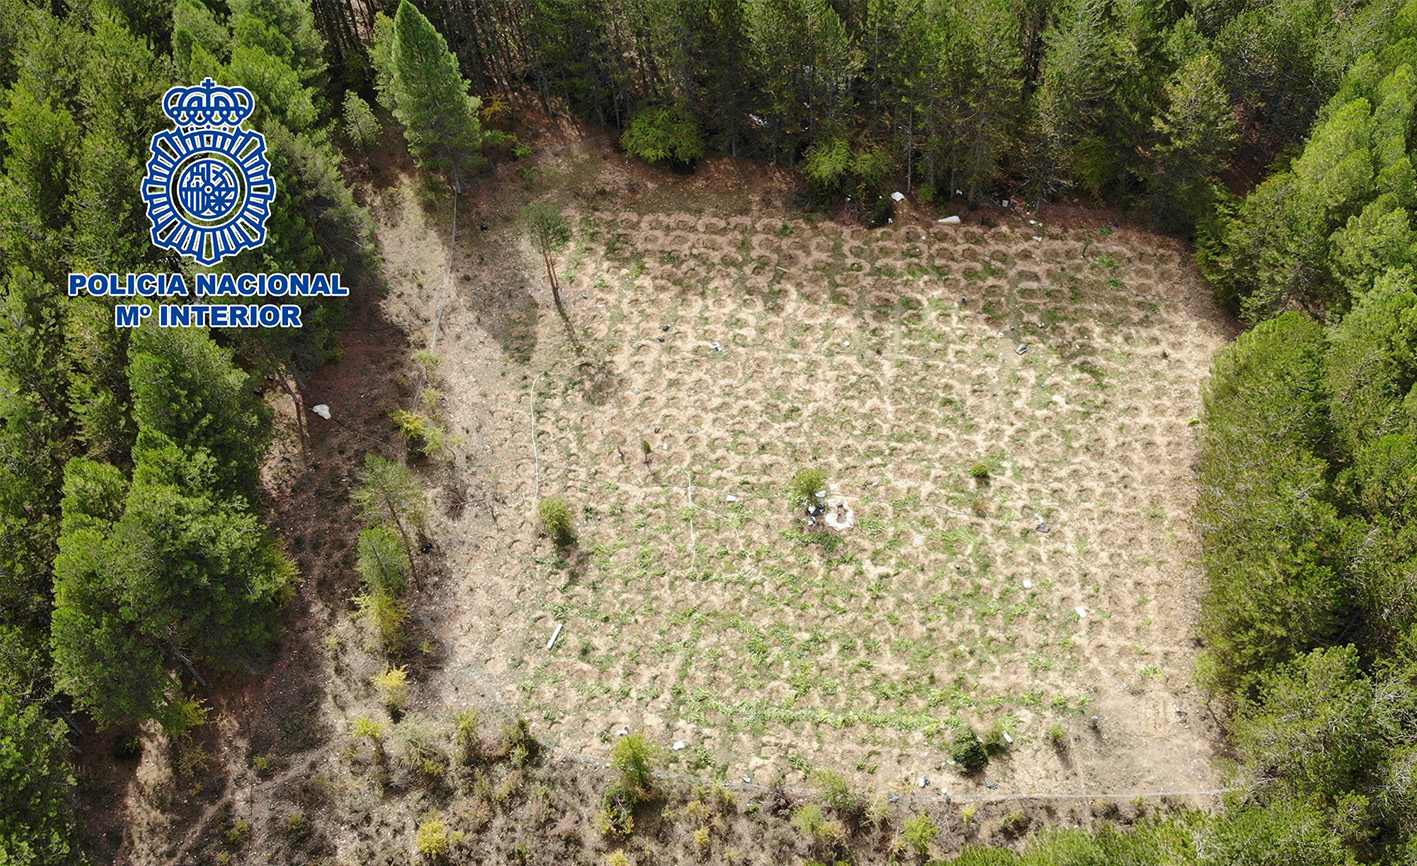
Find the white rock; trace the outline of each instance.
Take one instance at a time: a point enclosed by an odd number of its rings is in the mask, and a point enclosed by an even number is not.
[[[904,200],[905,196],[904,194],[898,191],[896,191],[891,194],[891,198],[897,202]]]
[[[735,502],[739,499],[734,495],[730,494],[726,496],[726,502]]]
[[[1021,583],[1025,589],[1032,589],[1033,585],[1032,581],[1026,579]]]
[[[1087,609],[1083,606],[1076,606],[1075,611],[1080,618],[1085,618],[1087,615]]]
[[[686,746],[683,741],[674,741],[672,748],[676,751],[683,750]]]
[[[324,419],[329,420],[331,419],[331,414],[329,406],[325,404],[318,404],[312,407],[312,411]]]

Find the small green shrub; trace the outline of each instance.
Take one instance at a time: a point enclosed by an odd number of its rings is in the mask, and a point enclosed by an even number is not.
[[[405,411],[400,409],[391,413],[391,417],[410,444],[425,456],[430,456],[442,450],[446,443],[446,432],[443,426],[424,414]]]
[[[372,679],[375,686],[380,690],[382,701],[391,711],[401,711],[407,702],[407,669],[403,666],[388,668],[385,672],[375,675]]]
[[[239,848],[245,845],[249,839],[252,829],[251,824],[245,820],[239,818],[232,822],[224,834],[228,844],[235,848]]]
[[[357,608],[357,618],[376,632],[379,647],[387,654],[397,653],[403,646],[405,641],[404,625],[407,618],[407,610],[401,601],[388,591],[376,590],[353,598]]]
[[[826,820],[823,811],[819,805],[814,803],[808,803],[798,808],[794,813],[791,819],[792,825],[804,835],[810,838],[815,838]]]
[[[1068,745],[1067,735],[1063,727],[1059,724],[1054,723],[1048,730],[1047,734],[1049,741],[1055,749],[1066,749]]]
[[[574,539],[572,508],[563,497],[547,497],[538,504],[538,514],[544,530],[551,539],[559,546],[568,546]]]
[[[415,843],[418,852],[424,859],[433,860],[446,856],[453,844],[461,834],[450,833],[438,812],[429,812],[416,831]]]
[[[826,496],[827,482],[825,473],[818,469],[809,468],[799,471],[793,478],[788,489],[789,499],[793,507],[811,511],[814,507],[818,513],[826,507]]]
[[[966,725],[957,730],[950,748],[950,756],[966,775],[974,775],[982,771],[988,765],[989,755],[975,731]]]
[[[992,756],[1007,752],[1010,745],[1008,736],[1010,727],[1003,720],[996,720],[985,733],[982,739],[982,743],[987,753]]]
[[[620,772],[619,787],[640,801],[649,798],[654,787],[653,775],[655,766],[663,761],[662,749],[639,733],[633,733],[619,738],[612,753],[611,766]]]
[[[991,475],[989,465],[982,461],[974,463],[970,470],[970,475],[976,480],[981,481],[985,481],[989,479]]]
[[[922,860],[928,856],[930,848],[940,833],[939,825],[928,815],[920,814],[908,819],[902,824],[902,839],[906,847]]]

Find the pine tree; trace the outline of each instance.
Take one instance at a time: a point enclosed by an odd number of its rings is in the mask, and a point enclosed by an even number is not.
[[[402,0],[389,29],[387,43],[375,44],[374,59],[388,83],[385,95],[387,106],[403,127],[410,151],[421,168],[449,175],[455,186],[481,161],[482,130],[477,114],[481,104],[479,99],[468,94],[469,85],[461,76],[456,59],[449,51],[443,37],[420,11],[407,0]]]
[[[38,706],[24,704],[19,697],[0,688],[0,861],[15,866],[38,866],[79,862],[72,799],[74,780],[65,759],[66,740],[64,723],[42,717]]]

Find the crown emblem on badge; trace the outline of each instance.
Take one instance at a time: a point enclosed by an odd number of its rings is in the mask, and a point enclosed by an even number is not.
[[[163,97],[162,108],[177,128],[154,134],[142,192],[151,226],[151,240],[156,246],[189,256],[202,265],[212,265],[227,257],[265,243],[266,224],[275,190],[262,134],[241,127],[254,109],[254,97],[247,88],[219,86],[209,77],[196,86],[170,88]]]

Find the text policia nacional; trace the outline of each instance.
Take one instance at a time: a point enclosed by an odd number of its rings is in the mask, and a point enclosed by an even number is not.
[[[189,279],[182,274],[71,274],[68,278],[68,295],[122,298],[189,298],[206,299],[246,297],[291,297],[348,296],[348,288],[340,284],[340,274],[306,273],[276,274],[197,274]],[[115,325],[119,327],[137,327],[157,310],[159,327],[301,327],[301,307],[295,304],[233,304],[211,303],[161,304],[156,307],[146,303],[119,303],[114,309]]]

